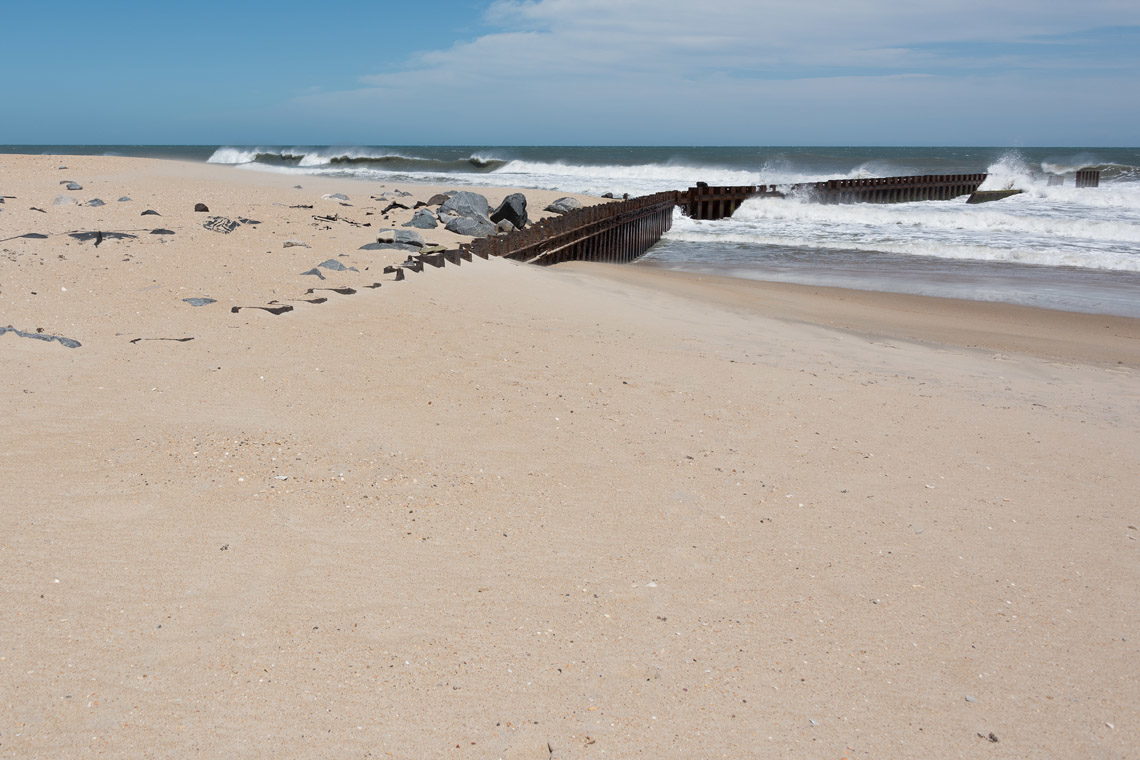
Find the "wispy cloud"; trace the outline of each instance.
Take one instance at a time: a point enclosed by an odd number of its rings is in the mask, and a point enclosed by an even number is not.
[[[406,60],[398,69],[362,74],[359,89],[302,96],[294,104],[294,110],[321,109],[344,118],[381,119],[397,114],[431,124],[427,131],[446,141],[487,142],[501,134],[500,142],[551,141],[582,133],[587,140],[673,141],[699,129],[735,142],[748,139],[745,127],[724,128],[734,123],[784,124],[787,135],[819,132],[812,120],[835,114],[837,103],[863,112],[864,124],[885,110],[895,115],[947,105],[993,108],[993,117],[1021,129],[1051,111],[1055,99],[1069,97],[1088,103],[1102,97],[1115,117],[1135,119],[1137,107],[1120,104],[1119,86],[1140,74],[1140,4],[1108,0],[1071,4],[1010,0],[996,5],[989,0],[950,0],[936,4],[903,4],[883,1],[729,0],[701,4],[686,0],[498,0],[487,7],[486,22],[495,31],[445,48],[426,50]],[[455,128],[449,141],[437,121],[446,118]],[[909,117],[915,129],[930,126],[918,112]]]

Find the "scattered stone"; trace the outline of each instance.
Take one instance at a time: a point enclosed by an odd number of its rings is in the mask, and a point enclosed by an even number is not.
[[[225,234],[230,233],[240,226],[239,222],[223,217],[212,217],[203,224],[204,229]]]
[[[106,205],[104,201],[98,198],[95,198],[88,201],[84,205],[91,207],[100,207]]]
[[[414,213],[410,221],[404,223],[403,227],[413,227],[423,229],[435,229],[438,225],[438,221],[435,213],[426,208],[421,208]]]
[[[144,211],[140,214],[141,216],[152,215],[157,215],[162,216],[157,211],[150,209]]]
[[[216,303],[216,299],[205,297],[189,297],[181,300],[193,307],[199,307],[214,303]]]
[[[310,245],[306,243],[301,241],[291,240],[286,240],[283,244],[283,248],[298,247],[310,248]]]
[[[74,198],[69,196],[61,195],[53,199],[52,206],[77,205],[78,201]]]
[[[514,229],[523,229],[528,221],[527,210],[527,201],[523,193],[512,193],[504,198],[502,202],[489,217],[490,221],[498,223],[505,220],[511,224]]]
[[[412,230],[384,230],[379,233],[377,237],[377,243],[383,247],[391,247],[400,250],[415,250],[417,251],[423,247],[425,243],[422,237],[419,233]]]
[[[967,204],[976,204],[990,202],[1004,199],[1011,196],[1020,194],[1025,191],[1011,188],[1002,190],[992,190],[984,191],[980,190],[976,191],[969,196],[966,201]]]
[[[163,228],[159,228],[151,230],[150,234],[155,235],[172,235],[176,233],[171,230]]]
[[[570,197],[564,197],[556,200],[546,207],[545,210],[551,212],[562,215],[578,209],[582,208],[581,202],[574,198]]]
[[[73,181],[63,181],[59,183],[64,185],[66,190],[73,191],[78,191],[84,189],[81,185]]]
[[[117,199],[117,202],[128,202],[132,200],[130,197],[126,196],[122,196]]]
[[[341,262],[335,259],[328,259],[317,266],[333,271],[360,271],[355,267],[350,267],[346,266]]]
[[[453,191],[442,205],[440,210],[441,214],[448,213],[464,217],[478,217],[487,218],[491,212],[490,205],[486,198],[480,194],[468,191]]]
[[[496,226],[499,233],[510,233],[516,231],[517,228],[508,219],[503,219],[497,222]]]
[[[209,212],[209,209],[207,205],[203,203],[196,203],[194,207],[194,212]]]
[[[317,268],[310,269],[299,274],[303,275],[301,276],[308,275],[318,276],[317,277],[322,280],[326,279],[323,273]]]
[[[436,205],[440,205],[444,203],[448,200],[449,196],[446,194],[441,193],[434,195],[427,200],[426,205],[432,206]]]
[[[322,195],[322,198],[326,200],[330,200],[345,201],[349,200],[348,196],[340,193],[334,193]]]
[[[73,339],[60,336],[45,334],[42,329],[38,329],[34,332],[28,332],[17,329],[10,325],[5,327],[0,326],[0,335],[10,332],[17,337],[32,339],[47,342],[58,342],[62,345],[68,348],[76,348],[81,346],[80,342]]]
[[[40,233],[27,233],[19,236],[21,238],[34,239],[47,239],[48,235]]]
[[[494,234],[497,230],[496,226],[485,217],[471,217],[461,216],[454,217],[445,225],[445,229],[454,233],[474,237],[485,237]]]

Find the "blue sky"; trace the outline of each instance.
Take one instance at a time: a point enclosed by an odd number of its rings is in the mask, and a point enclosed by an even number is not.
[[[338,4],[198,1],[173,4],[58,0],[54,3],[10,2],[3,8],[4,42],[0,47],[0,143],[157,144],[475,144],[1041,145],[1134,146],[1140,142],[1140,2],[1089,0],[1076,4],[1022,0],[942,0],[936,4],[857,0],[440,0],[427,3],[344,0]]]

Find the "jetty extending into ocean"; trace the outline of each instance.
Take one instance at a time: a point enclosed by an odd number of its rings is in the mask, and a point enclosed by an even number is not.
[[[501,235],[477,239],[459,247],[465,258],[498,256],[540,265],[550,265],[573,260],[621,263],[633,261],[644,254],[670,229],[674,208],[679,207],[689,218],[714,221],[728,217],[750,198],[801,196],[820,203],[895,203],[952,199],[963,196],[974,196],[988,175],[979,174],[930,175],[834,180],[785,186],[767,185],[715,187],[702,183],[683,191],[669,191],[576,209],[558,217],[544,219],[525,229]],[[1095,187],[1099,182],[1099,171],[1086,169],[1077,173],[1077,187]],[[999,196],[1004,197],[1010,192],[1000,190]]]

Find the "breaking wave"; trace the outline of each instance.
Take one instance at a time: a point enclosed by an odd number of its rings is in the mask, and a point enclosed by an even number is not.
[[[461,172],[491,172],[503,166],[507,161],[477,154],[444,159],[426,157],[395,151],[360,148],[275,148],[253,147],[220,147],[208,158],[209,163],[274,167],[293,167],[303,169],[343,169],[349,171],[356,169],[374,169],[384,171],[438,173]]]

